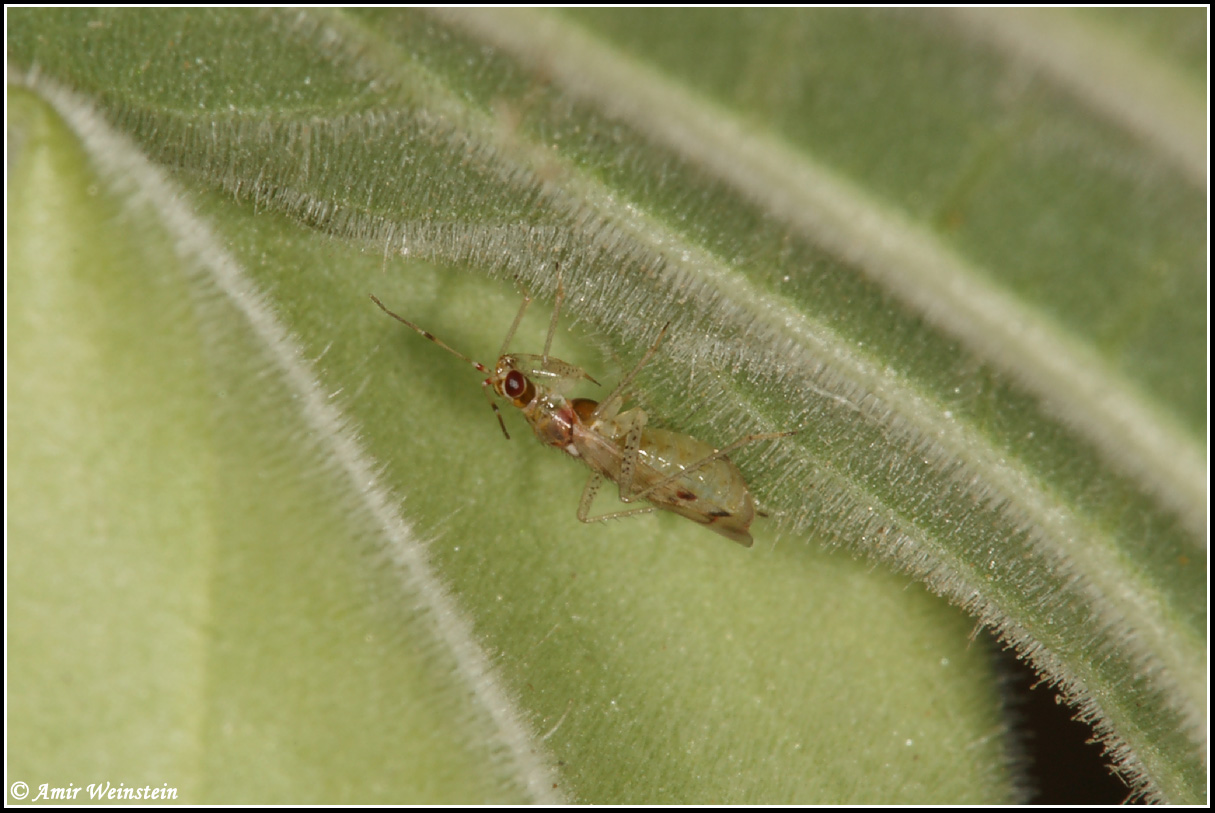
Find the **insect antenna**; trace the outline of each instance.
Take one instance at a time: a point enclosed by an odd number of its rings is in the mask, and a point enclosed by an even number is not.
[[[506,438],[510,438],[499,408],[493,397],[492,388],[492,379],[495,374],[482,364],[468,357],[451,347],[431,333],[388,309],[375,295],[369,294],[371,300],[382,310],[390,316],[457,357],[472,365],[477,370],[491,377],[483,382],[483,389]],[[522,315],[522,309],[516,321],[516,326]]]
[[[479,371],[492,376],[491,371],[482,364],[473,360],[446,344],[431,333],[388,309],[375,295],[369,295],[372,301],[389,316],[404,324],[427,339],[438,345],[447,351],[475,367]]]

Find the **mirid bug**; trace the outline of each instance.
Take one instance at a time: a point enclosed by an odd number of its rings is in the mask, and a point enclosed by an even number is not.
[[[644,356],[603,401],[566,397],[569,390],[582,378],[597,384],[583,369],[550,356],[564,292],[559,275],[556,299],[542,355],[510,353],[506,352],[531,301],[527,292],[503,342],[494,370],[458,352],[427,331],[389,310],[376,296],[370,297],[384,312],[488,376],[481,384],[506,436],[510,437],[494,397],[495,393],[520,410],[540,441],[584,462],[592,471],[579,503],[577,518],[589,524],[659,510],[675,512],[749,548],[754,543],[748,529],[758,512],[742,474],[726,455],[748,443],[788,436],[794,432],[750,434],[719,450],[689,435],[648,426],[648,414],[638,407],[621,412],[626,388],[656,352],[668,328],[664,326]],[[621,502],[628,504],[643,501],[649,505],[592,517],[589,511],[604,479],[617,483]]]

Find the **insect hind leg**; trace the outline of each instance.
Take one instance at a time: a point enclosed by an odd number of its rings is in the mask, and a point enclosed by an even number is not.
[[[652,506],[645,506],[622,511],[614,512],[594,517],[589,516],[590,509],[604,479],[600,474],[592,474],[585,487],[578,507],[577,518],[584,523],[593,523],[653,512],[657,510]]]
[[[637,469],[643,432],[648,420],[647,414],[642,409],[635,409],[627,412],[618,419],[626,428],[617,481],[621,501],[627,504],[636,500],[640,496],[633,493],[633,484]],[[652,489],[646,489],[647,493]]]

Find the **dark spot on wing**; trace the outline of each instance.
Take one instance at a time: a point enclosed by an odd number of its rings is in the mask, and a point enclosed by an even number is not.
[[[719,510],[709,512],[709,515],[716,518],[727,517],[732,515],[729,511]]]
[[[677,497],[683,500],[690,501],[696,499],[696,495],[689,491],[685,490],[681,490],[676,493]]]

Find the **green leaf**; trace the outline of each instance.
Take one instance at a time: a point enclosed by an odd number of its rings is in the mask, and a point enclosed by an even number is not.
[[[1205,142],[1199,11],[1143,19],[1098,13],[907,14],[842,11],[313,12],[19,10],[10,12],[10,775],[33,786],[170,786],[189,802],[1002,802],[1015,797],[1011,742],[988,653],[969,644],[972,621],[906,580],[908,573],[997,631],[1082,706],[1133,786],[1159,801],[1205,800],[1206,631]],[[559,266],[567,294],[554,352],[611,386],[671,324],[635,389],[652,422],[721,446],[747,433],[799,428],[797,436],[732,454],[769,513],[749,551],[669,514],[584,526],[574,516],[586,470],[538,446],[514,413],[504,442],[467,366],[378,312],[367,294],[488,365],[525,288],[550,303]],[[550,314],[533,306],[512,347],[538,353]]]

